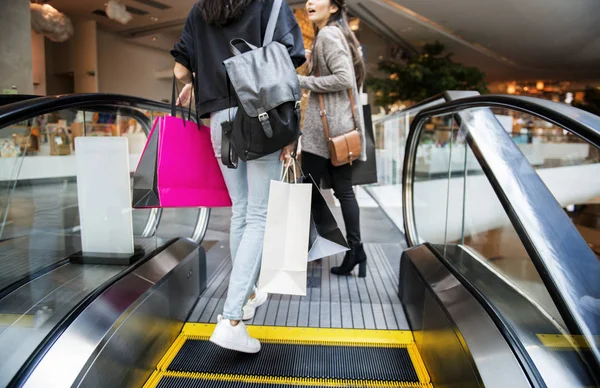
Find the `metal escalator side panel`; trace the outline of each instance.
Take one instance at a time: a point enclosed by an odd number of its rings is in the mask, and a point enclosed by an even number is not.
[[[198,297],[205,273],[204,251],[196,244],[180,238],[109,286],[76,315],[63,331],[19,380],[14,382],[20,386],[31,387],[43,386],[50,375],[55,386],[79,386],[101,381],[109,386],[121,386],[133,378],[143,381],[152,373],[144,363],[148,363],[147,358],[154,359],[161,350],[154,347],[169,346],[176,336]]]
[[[525,373],[522,366],[504,337],[490,316],[477,300],[447,268],[427,246],[422,245],[408,249],[403,255],[401,261],[399,294],[406,310],[408,319],[415,336],[416,345],[430,374],[433,385],[457,384],[461,386],[510,387],[523,387],[540,386],[536,381],[532,381]]]

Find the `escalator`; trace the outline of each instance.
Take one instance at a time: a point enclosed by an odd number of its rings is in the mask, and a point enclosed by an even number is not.
[[[365,208],[363,228],[376,231],[386,222],[402,231],[407,241],[381,239],[365,243],[369,259],[367,278],[329,276],[329,268],[338,265],[342,257],[330,257],[308,265],[308,293],[306,297],[272,296],[248,324],[250,333],[262,342],[262,351],[255,355],[240,354],[217,347],[208,341],[224,302],[231,265],[227,247],[227,213],[213,211],[208,225],[208,212],[195,213],[187,227],[179,222],[190,214],[143,214],[136,241],[150,241],[146,257],[132,266],[84,266],[65,262],[45,271],[82,271],[87,282],[94,270],[112,271],[97,286],[85,288],[79,298],[57,295],[56,300],[73,299],[59,316],[51,312],[44,331],[23,331],[22,337],[38,338],[20,360],[16,360],[3,386],[103,387],[271,387],[294,386],[339,387],[599,387],[600,310],[581,302],[600,298],[600,263],[563,208],[600,195],[592,174],[600,164],[596,151],[600,148],[600,119],[567,106],[535,99],[503,96],[479,96],[470,92],[449,92],[407,111],[386,117],[385,136],[395,141],[404,135],[389,131],[405,126],[404,141],[378,153],[378,166],[403,165],[401,169],[386,170],[379,183],[365,189],[378,205],[370,212]],[[130,117],[151,117],[147,111],[165,109],[147,101],[120,96],[92,95],[15,102],[0,108],[0,129],[31,119],[34,115],[64,109],[118,113]],[[563,130],[565,140],[520,145],[501,123],[512,112],[535,116]],[[37,271],[17,279],[13,290],[0,298],[0,311],[6,299],[44,276]],[[0,245],[39,234],[32,226],[28,234],[9,227],[10,239],[0,236]],[[62,229],[61,241],[78,239],[71,225]],[[19,182],[6,192],[18,199]],[[35,327],[36,317],[16,319]],[[0,371],[8,370],[9,363],[0,360]],[[13,310],[14,317],[23,317],[24,310]],[[396,205],[402,197],[400,218]],[[0,332],[0,353],[5,339]],[[15,329],[14,322],[0,326]],[[582,190],[575,185],[588,181]],[[11,345],[19,351],[18,340]]]

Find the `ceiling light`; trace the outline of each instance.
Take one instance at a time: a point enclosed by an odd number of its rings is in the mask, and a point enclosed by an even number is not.
[[[527,92],[529,89],[530,88],[526,86],[522,89]]]
[[[106,6],[106,10],[107,16],[111,19],[116,21],[122,24],[126,24],[132,19],[132,15],[127,11],[126,6],[122,4],[116,0],[109,0]]]
[[[545,86],[544,83],[545,82],[539,81],[536,84],[536,88],[541,91],[542,90],[543,90]]]
[[[36,3],[30,4],[31,18],[31,25],[34,31],[45,36],[50,40],[56,42],[63,42],[69,39],[73,34],[74,30],[70,19],[65,15],[48,4],[41,5]]]
[[[158,18],[154,17],[151,17],[151,21],[156,22],[158,21]]]

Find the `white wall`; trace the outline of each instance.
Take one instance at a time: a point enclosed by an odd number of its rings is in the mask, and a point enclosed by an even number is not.
[[[156,73],[167,68],[172,68],[174,64],[173,58],[167,51],[159,50],[131,43],[120,37],[98,29],[97,33],[98,51],[98,69],[99,93],[113,93],[137,96],[159,101],[171,99],[171,80],[165,79],[158,79]]]

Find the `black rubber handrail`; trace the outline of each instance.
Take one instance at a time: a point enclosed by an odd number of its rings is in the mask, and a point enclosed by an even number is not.
[[[446,103],[426,109],[429,115],[434,115],[443,114],[437,112],[450,112],[454,110],[462,110],[481,107],[486,108],[503,108],[517,111],[538,117],[556,125],[567,131],[600,148],[600,117],[569,105],[532,97],[505,95],[481,95],[450,100]]]
[[[93,94],[72,94],[33,98],[20,101],[5,105],[0,107],[0,128],[20,122],[45,114],[67,109],[87,108],[91,108],[96,105],[117,107],[123,107],[170,112],[171,108],[170,104],[159,102],[137,97],[115,94],[106,94],[97,93]]]
[[[594,145],[600,146],[600,118],[570,106],[539,99],[516,96],[485,95],[462,98],[422,110],[413,120],[406,146],[403,179],[403,195],[405,230],[409,246],[418,244],[419,240],[414,217],[413,187],[416,152],[425,120],[433,116],[453,114],[459,125],[468,127],[466,139],[524,246],[572,335],[583,335],[591,350],[586,356],[587,364],[600,377],[600,352],[593,342],[593,331],[598,325],[594,316],[581,307],[581,298],[585,296],[600,298],[600,262],[537,173],[489,109],[485,110],[471,109],[498,107],[524,112],[542,118],[559,126]]]
[[[5,94],[1,95],[0,96],[0,106],[1,106],[17,102],[43,97],[41,96],[34,95],[20,94],[9,94],[3,95]]]
[[[481,292],[463,273],[455,268],[450,261],[445,258],[443,254],[430,243],[424,243],[429,250],[471,294],[480,304],[486,311],[513,352],[533,387],[540,388],[547,387],[534,362],[525,348],[515,331],[511,326],[508,321],[486,295]],[[419,274],[422,280],[432,291],[431,286],[422,278],[422,274]],[[466,256],[471,254],[460,248]],[[438,299],[438,296],[433,291],[434,299]],[[440,305],[444,304],[438,301]]]

